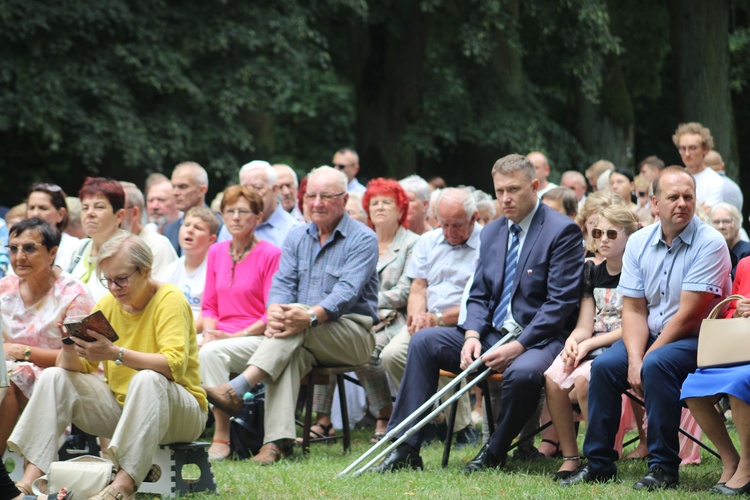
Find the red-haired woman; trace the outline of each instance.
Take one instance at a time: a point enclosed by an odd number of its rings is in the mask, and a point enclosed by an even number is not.
[[[87,177],[79,192],[79,198],[81,202],[81,216],[83,229],[88,238],[82,241],[73,256],[70,265],[67,270],[75,277],[84,282],[96,302],[107,294],[108,290],[100,283],[95,274],[96,262],[100,247],[117,232],[125,214],[125,193],[120,183],[112,179]]]
[[[362,203],[368,218],[368,225],[376,231],[379,243],[379,256],[377,267],[380,279],[380,290],[378,294],[378,303],[380,322],[376,327],[376,347],[367,369],[359,370],[357,374],[367,394],[370,407],[377,415],[377,423],[372,442],[376,442],[384,436],[392,409],[391,395],[384,369],[380,361],[379,355],[383,348],[406,324],[405,313],[411,282],[405,273],[413,248],[419,236],[407,229],[408,197],[396,180],[378,178],[369,182]],[[332,380],[329,386],[316,386],[314,409],[318,415],[315,432],[326,436],[334,434],[329,416],[333,397],[334,384]]]

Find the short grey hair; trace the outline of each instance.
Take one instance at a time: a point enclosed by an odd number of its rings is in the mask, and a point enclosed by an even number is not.
[[[187,170],[189,171],[194,182],[198,185],[203,186],[209,186],[208,176],[206,170],[200,165],[196,162],[189,161],[187,162],[183,162],[177,165],[173,170],[173,174],[179,170]]]
[[[496,213],[496,209],[494,201],[492,197],[488,194],[480,190],[474,190],[472,194],[478,211],[481,211],[486,209],[489,210],[491,217],[495,217]]]
[[[709,213],[709,217],[713,217],[713,214],[716,209],[723,209],[729,213],[736,227],[741,228],[742,221],[742,217],[738,209],[734,206],[725,202],[721,202],[712,207]]]
[[[561,183],[564,182],[565,177],[573,179],[582,186],[586,188],[586,179],[583,174],[577,171],[573,170],[568,170],[563,173],[561,177]]]
[[[331,167],[327,165],[323,165],[310,171],[308,178],[308,186],[309,182],[314,175],[321,173],[329,173],[334,174],[333,176],[337,185],[342,191],[347,192],[348,180],[347,176],[344,172]]]
[[[430,187],[426,180],[415,174],[407,177],[399,181],[400,186],[406,191],[414,192],[418,198],[423,202],[429,201],[431,193]]]
[[[139,188],[133,183],[125,181],[120,181],[120,185],[121,184],[125,193],[126,201],[126,207],[128,206],[139,207],[141,214],[145,214],[145,202],[143,194]]]
[[[460,188],[446,188],[441,190],[435,205],[435,214],[439,221],[438,208],[441,202],[446,199],[456,201],[463,205],[463,209],[466,215],[466,219],[469,220],[477,211],[477,207],[473,196],[468,190]]]
[[[239,180],[241,185],[243,174],[253,171],[259,170],[265,173],[269,186],[271,187],[275,186],[279,176],[269,162],[261,160],[254,160],[242,166],[239,172]]]
[[[138,236],[124,230],[118,230],[115,234],[102,245],[97,258],[96,271],[97,277],[101,278],[101,263],[106,260],[121,255],[125,259],[127,263],[135,267],[142,272],[148,271],[150,273],[153,263],[153,253],[149,246]]]
[[[288,171],[292,176],[294,182],[294,186],[298,188],[299,187],[299,183],[297,174],[293,168],[286,164],[274,164],[273,167],[277,172],[277,183],[278,181],[278,170],[280,169]]]
[[[497,160],[493,166],[492,171],[492,177],[496,174],[507,175],[511,175],[517,172],[522,172],[529,182],[533,181],[536,177],[536,171],[535,167],[527,157],[519,154],[511,154]]]

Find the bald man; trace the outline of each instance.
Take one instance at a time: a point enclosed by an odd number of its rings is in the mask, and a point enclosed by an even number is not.
[[[539,186],[537,190],[537,194],[540,199],[548,191],[558,186],[556,184],[552,183],[547,180],[550,173],[550,166],[547,157],[540,152],[532,152],[527,155],[527,157],[534,166],[536,171],[536,177],[539,182]]]

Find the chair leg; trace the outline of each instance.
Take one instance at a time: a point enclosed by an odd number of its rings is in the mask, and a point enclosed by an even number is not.
[[[351,437],[351,431],[349,423],[348,409],[346,395],[344,376],[342,373],[336,374],[337,385],[339,390],[339,395],[341,414],[344,438],[343,436],[343,450],[346,455],[350,451]]]
[[[489,385],[486,379],[480,382],[480,386],[482,390],[483,394],[484,401],[483,410],[487,418],[489,434],[491,436],[494,432],[495,429],[494,416]]]
[[[313,378],[309,373],[307,379],[305,401],[305,413],[303,429],[302,448],[303,455],[309,453],[310,441],[310,433],[312,425],[312,413],[314,389]]]
[[[458,405],[458,398],[451,406],[451,413],[448,421],[444,445],[444,450],[442,462],[442,466],[443,468],[447,467],[449,459],[455,422]],[[454,390],[454,395],[461,389],[461,384],[458,384]]]

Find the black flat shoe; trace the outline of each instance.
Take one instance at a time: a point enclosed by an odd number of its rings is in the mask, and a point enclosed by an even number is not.
[[[667,472],[659,465],[654,465],[646,475],[633,485],[633,488],[637,490],[646,490],[650,491],[660,489],[668,489],[675,488],[679,483],[679,474],[671,474]]]
[[[423,470],[423,462],[421,457],[410,447],[402,445],[394,450],[379,464],[371,469],[374,472],[380,473],[391,472],[406,468],[418,469]]]
[[[498,460],[493,457],[489,449],[489,445],[485,444],[477,455],[461,469],[461,472],[468,474],[481,471],[483,470],[495,468],[502,464],[502,460]]]
[[[577,470],[566,471],[558,471],[553,474],[554,480],[562,480],[567,479],[574,474]],[[563,462],[568,461],[578,461],[582,460],[582,456],[578,455],[578,456],[567,457],[563,457]]]
[[[716,494],[727,496],[740,495],[745,495],[750,494],[750,481],[743,486],[739,488],[735,488],[729,487],[724,483],[718,483],[709,489],[709,492]]]
[[[616,473],[600,473],[593,470],[588,463],[577,468],[568,478],[561,480],[558,484],[564,487],[570,486],[581,483],[604,482],[610,481],[616,478]]]

